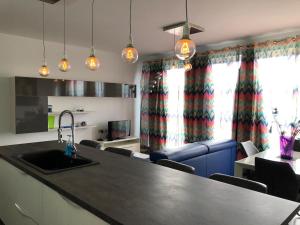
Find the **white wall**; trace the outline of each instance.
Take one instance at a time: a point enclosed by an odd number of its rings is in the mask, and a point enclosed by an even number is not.
[[[49,132],[17,135],[13,133],[12,116],[13,114],[11,109],[12,101],[10,79],[15,76],[39,77],[37,72],[39,67],[42,63],[42,45],[41,40],[32,39],[4,34],[0,34],[0,145],[6,145],[51,140],[55,140],[57,136],[56,132],[47,133]],[[46,42],[47,54],[47,62],[51,72],[50,78],[74,79],[85,80],[97,80],[109,82],[126,83],[134,83],[135,69],[135,65],[128,65],[122,62],[119,54],[110,52],[100,51],[95,52],[101,61],[101,67],[99,71],[95,72],[88,71],[84,66],[85,59],[89,54],[89,49],[75,46],[67,46],[68,57],[72,64],[72,70],[67,73],[60,72],[57,68],[58,61],[62,56],[62,44]],[[76,133],[76,141],[86,138],[96,138],[98,134],[98,129],[106,126],[108,120],[131,119],[133,122],[132,126],[134,129],[134,106],[137,101],[132,99],[110,98],[87,98],[65,97],[49,97],[49,104],[53,105],[55,111],[59,111],[65,109],[72,109],[75,107],[82,107],[89,111],[94,111],[90,114],[77,116],[78,121],[84,120],[91,124],[96,124],[98,128],[78,130]]]

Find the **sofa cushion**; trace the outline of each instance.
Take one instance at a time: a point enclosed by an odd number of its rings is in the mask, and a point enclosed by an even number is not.
[[[181,161],[181,163],[186,164],[195,168],[195,174],[199,176],[207,177],[207,158],[208,154],[204,154],[206,155],[199,156],[185,160]]]
[[[208,147],[208,153],[210,153],[220,151],[227,149],[236,148],[237,145],[235,141],[231,140],[207,140],[209,141],[204,141],[198,142],[196,143],[204,145]]]
[[[207,158],[206,176],[208,177],[213,174],[216,173],[221,173],[229,175],[233,175],[232,173],[233,171],[232,166],[233,168],[233,163],[231,160],[232,156],[232,152],[227,150],[222,150],[224,151],[219,151],[207,154]]]
[[[174,148],[166,148],[160,151],[150,153],[150,160],[155,162],[161,159],[168,159],[179,162],[188,159],[203,155],[208,153],[208,147],[204,145],[197,143],[189,143],[191,144],[186,144],[180,147]]]

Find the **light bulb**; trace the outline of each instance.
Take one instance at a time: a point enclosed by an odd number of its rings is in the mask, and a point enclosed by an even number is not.
[[[192,64],[191,63],[187,61],[186,63],[185,61],[184,68],[186,72],[187,72],[191,70],[192,68]]]
[[[63,58],[63,60],[62,58],[58,65],[59,70],[62,72],[66,72],[70,70],[71,68],[71,66],[69,60],[67,58]]]
[[[123,49],[122,54],[122,58],[125,62],[130,63],[135,63],[138,59],[138,51],[134,48],[132,44],[130,44],[125,48]]]
[[[191,39],[187,38],[183,38],[179,40],[178,40],[175,46],[175,53],[177,57],[181,60],[185,60],[189,59],[193,57],[196,51],[196,47],[194,42]]]
[[[177,68],[175,62],[173,62],[171,68],[173,70]]]
[[[93,54],[92,54],[86,59],[85,63],[86,67],[92,71],[94,71],[98,69],[100,67],[100,63],[97,57]]]
[[[43,77],[47,77],[50,73],[50,71],[47,65],[46,64],[42,65],[39,69],[39,75]]]

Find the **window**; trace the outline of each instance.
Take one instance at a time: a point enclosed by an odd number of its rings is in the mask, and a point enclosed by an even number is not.
[[[215,120],[214,133],[214,139],[230,139],[232,135],[232,121],[234,106],[234,98],[240,64],[239,62],[234,62],[229,64],[214,64],[212,68],[214,87],[215,94],[214,103]],[[183,116],[184,110],[184,97],[185,75],[184,69],[173,69],[167,71],[167,83],[169,92],[167,104],[168,110],[167,133],[167,140],[166,147],[176,147],[184,144],[184,120]]]
[[[167,140],[166,147],[175,147],[180,146],[184,144],[184,121],[183,117],[184,107],[184,95],[185,77],[185,73],[184,69],[173,69],[167,71],[167,80],[166,80],[168,87],[169,92],[167,104],[168,111],[167,132]]]
[[[272,132],[269,136],[270,145],[271,149],[279,149],[279,133],[277,128],[274,123],[274,119],[272,113],[273,108],[277,108],[279,113],[278,119],[284,130],[289,130],[289,126],[291,122],[300,120],[300,98],[299,94],[300,88],[300,59],[294,56],[290,57],[286,56],[272,58],[258,59],[257,62],[256,73],[263,89],[263,104],[264,112],[270,129],[272,125]],[[215,115],[214,126],[214,139],[228,139],[232,138],[232,124],[234,109],[235,92],[237,84],[240,66],[240,62],[233,62],[231,63],[221,63],[212,65],[212,76],[214,87],[214,111]],[[175,147],[184,144],[184,120],[183,116],[184,110],[184,96],[185,74],[184,69],[174,69],[167,71],[167,83],[169,92],[167,104],[168,110],[167,133],[167,147]]]
[[[289,130],[289,124],[296,119],[300,120],[299,101],[300,75],[300,61],[294,56],[290,57],[284,56],[282,57],[259,59],[258,62],[257,72],[263,89],[263,105],[267,121],[269,122],[270,129],[272,126],[272,131],[269,136],[269,140],[271,149],[279,149],[279,133],[274,121],[272,110],[276,108],[278,109],[278,120],[280,124],[282,124],[284,130]]]
[[[232,139],[232,123],[234,107],[234,102],[235,92],[239,71],[240,66],[240,62],[234,62],[229,64],[225,63],[221,64],[216,64],[212,65],[212,74],[214,86],[214,111],[215,115],[214,128],[214,134],[213,132],[214,139]]]

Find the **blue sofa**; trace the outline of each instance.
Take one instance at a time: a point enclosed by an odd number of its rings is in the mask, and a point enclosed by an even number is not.
[[[216,140],[211,140],[209,141],[205,141],[192,143],[181,146],[183,147],[174,148],[170,149],[166,148],[160,151],[150,153],[150,160],[155,162],[161,159],[168,159],[186,164],[194,167],[198,176],[208,177],[212,174],[217,173],[221,173],[229,175],[234,175],[234,163],[236,159],[236,155],[237,143],[232,140],[224,140],[220,141]]]

